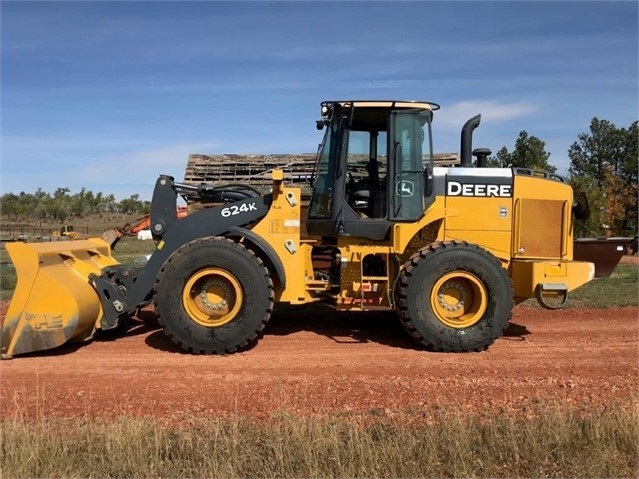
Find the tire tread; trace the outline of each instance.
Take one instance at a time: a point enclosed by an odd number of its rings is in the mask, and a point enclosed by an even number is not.
[[[261,259],[251,250],[231,239],[219,236],[201,238],[185,244],[176,250],[167,260],[160,270],[156,278],[153,301],[158,322],[168,337],[176,344],[184,350],[194,354],[231,354],[245,349],[254,343],[260,338],[273,310],[275,293],[273,283],[268,270]],[[166,320],[168,315],[162,313],[158,303],[157,292],[158,285],[165,281],[171,281],[165,277],[170,271],[170,266],[194,248],[207,243],[216,244],[213,242],[219,242],[237,250],[241,254],[245,255],[253,261],[257,270],[263,275],[266,282],[267,305],[263,318],[247,336],[231,345],[222,348],[214,347],[209,349],[203,348],[194,348],[171,331],[172,324],[170,318]]]
[[[503,270],[501,263],[497,258],[477,245],[464,241],[453,240],[451,241],[439,242],[431,244],[419,250],[408,259],[400,274],[397,285],[395,303],[399,314],[400,322],[413,339],[429,350],[446,352],[457,351],[462,352],[486,350],[498,338],[502,335],[512,317],[512,309],[515,304],[511,294],[510,305],[507,306],[509,313],[500,330],[486,341],[477,346],[467,345],[457,345],[453,347],[430,340],[420,333],[416,323],[417,319],[411,315],[408,300],[408,289],[413,281],[412,279],[420,268],[425,268],[430,260],[445,251],[449,251],[453,249],[466,250],[477,252],[490,261],[496,266]],[[508,278],[508,284],[512,294],[512,280],[504,271],[504,275]]]

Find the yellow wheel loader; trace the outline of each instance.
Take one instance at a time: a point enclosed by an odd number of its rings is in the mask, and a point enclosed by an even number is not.
[[[480,115],[469,120],[462,129],[460,167],[434,167],[431,122],[439,104],[419,101],[323,101],[317,128],[325,131],[318,154],[306,224],[309,237],[301,234],[301,190],[284,185],[282,171],[274,170],[272,191],[265,196],[250,188],[187,185],[165,175],[158,177],[153,194],[150,226],[157,246],[144,267],[136,269],[116,263],[106,242],[98,239],[45,244],[10,244],[6,246],[18,272],[18,283],[1,331],[2,357],[57,347],[65,342],[89,340],[98,329],[109,330],[152,302],[161,327],[173,341],[192,353],[233,353],[255,342],[268,322],[275,302],[300,304],[330,300],[339,311],[394,310],[408,333],[425,348],[437,351],[480,351],[491,345],[507,326],[514,304],[535,296],[547,308],[561,305],[569,292],[594,278],[595,265],[590,261],[573,261],[573,220],[589,214],[585,197],[576,202],[568,182],[558,175],[521,168],[486,168],[489,149],[472,149],[472,132],[480,124]],[[175,210],[178,195],[220,203],[179,218]]]

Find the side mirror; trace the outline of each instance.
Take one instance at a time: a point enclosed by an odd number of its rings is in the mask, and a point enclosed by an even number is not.
[[[433,192],[433,187],[434,183],[433,178],[433,168],[431,164],[428,164],[424,170],[423,174],[424,180],[424,197],[428,197],[432,196]]]
[[[573,211],[576,219],[581,220],[586,220],[590,217],[590,213],[591,213],[588,200],[586,195],[584,192],[580,192],[577,196],[573,205]]]

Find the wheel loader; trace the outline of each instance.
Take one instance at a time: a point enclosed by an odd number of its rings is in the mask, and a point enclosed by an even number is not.
[[[433,162],[432,118],[439,105],[426,101],[324,101],[317,127],[324,132],[313,177],[313,186],[305,222],[308,235],[301,234],[301,190],[284,184],[282,170],[272,171],[272,189],[267,195],[241,185],[217,186],[184,184],[165,174],[158,177],[153,193],[150,226],[157,246],[144,267],[136,269],[116,262],[107,243],[97,238],[46,244],[7,244],[19,281],[2,327],[1,344],[3,358],[57,347],[69,341],[89,341],[97,330],[112,330],[140,309],[152,304],[163,331],[184,349],[197,354],[237,352],[256,342],[269,321],[275,303],[301,304],[330,301],[339,311],[393,310],[410,336],[427,350],[455,352],[480,351],[489,347],[507,327],[514,305],[533,296],[546,308],[560,307],[570,291],[593,279],[595,267],[591,261],[573,261],[573,221],[588,214],[586,197],[575,198],[565,178],[551,173],[523,168],[486,168],[490,149],[472,149],[473,130],[480,124],[480,114],[468,121],[462,129],[459,167],[436,167]],[[215,205],[178,218],[176,206],[178,198],[200,198]]]

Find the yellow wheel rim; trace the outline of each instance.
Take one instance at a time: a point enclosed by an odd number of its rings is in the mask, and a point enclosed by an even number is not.
[[[435,284],[431,294],[431,303],[432,309],[439,320],[447,326],[455,328],[464,328],[474,325],[482,318],[487,308],[488,296],[486,289],[482,281],[474,275],[463,271],[453,271],[442,276]]]
[[[232,274],[224,270],[216,268],[207,268],[193,275],[188,281],[183,289],[182,298],[185,311],[197,323],[207,327],[217,327],[227,324],[236,317],[243,303],[243,295],[240,283]]]

